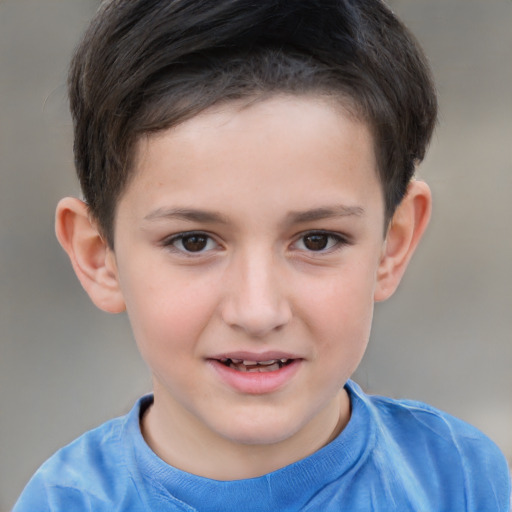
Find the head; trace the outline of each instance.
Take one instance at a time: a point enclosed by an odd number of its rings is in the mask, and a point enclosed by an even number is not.
[[[273,1],[222,0],[217,2],[139,0],[128,2],[113,0],[104,3],[91,24],[76,52],[69,75],[70,100],[75,132],[75,162],[85,200],[108,243],[113,246],[113,227],[117,203],[132,176],[136,144],[143,136],[171,128],[215,105],[236,100],[253,101],[281,93],[300,96],[315,94],[336,100],[355,117],[365,122],[372,131],[385,207],[385,218],[388,222],[405,193],[416,166],[424,156],[436,120],[436,98],[429,70],[421,50],[410,33],[380,0],[315,0],[299,2]]]
[[[95,304],[109,312],[127,311],[139,347],[154,376],[155,402],[144,424],[146,438],[157,453],[178,467],[212,478],[243,478],[265,473],[317,450],[348,418],[351,409],[342,387],[360,361],[369,337],[374,302],[392,295],[429,219],[430,197],[427,185],[411,180],[416,163],[422,158],[435,120],[435,98],[424,59],[405,29],[379,1],[246,2],[234,0],[214,2],[108,1],[93,22],[74,59],[71,74],[71,103],[75,122],[77,167],[87,202],[66,198],[57,209],[57,234],[72,261],[76,273]],[[219,470],[219,456],[226,462]]]

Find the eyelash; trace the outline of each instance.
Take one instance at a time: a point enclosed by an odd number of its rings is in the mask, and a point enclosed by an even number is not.
[[[188,232],[185,232],[170,236],[162,241],[162,246],[180,254],[184,254],[191,257],[198,256],[208,251],[203,250],[212,242],[217,246],[219,246],[212,236],[204,232],[198,231],[192,231]],[[177,243],[186,239],[190,239],[195,237],[200,238],[206,239],[205,247],[197,251],[190,251],[185,248],[180,248],[176,247]]]
[[[323,254],[335,252],[345,246],[351,244],[350,240],[346,236],[328,231],[316,230],[312,230],[300,234],[293,246],[300,242],[302,242],[305,246],[304,242],[307,237],[327,237],[327,246],[316,250],[306,248],[297,250],[302,250],[310,254]]]
[[[347,237],[333,232],[318,230],[312,230],[300,234],[292,245],[293,250],[297,250],[312,254],[322,254],[334,252],[351,243]],[[207,233],[200,231],[189,231],[170,236],[162,241],[162,245],[172,251],[190,257],[200,256],[214,249],[208,246],[212,243],[219,248],[219,245],[212,236]],[[188,250],[184,247],[180,248],[175,245],[181,241],[195,237],[204,241],[204,246],[195,251]],[[317,250],[311,249],[306,246],[305,241],[307,237],[311,238],[316,237],[327,237],[326,247],[322,247]],[[297,248],[296,245],[302,241],[304,248]],[[198,245],[201,245],[201,240]]]

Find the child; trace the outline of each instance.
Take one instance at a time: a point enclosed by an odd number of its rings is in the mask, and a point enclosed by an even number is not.
[[[59,451],[32,477],[14,511],[140,511],[412,510],[417,511],[508,511],[510,488],[506,461],[493,443],[471,426],[422,403],[367,396],[349,379],[362,358],[369,336],[374,302],[384,300],[394,292],[429,220],[431,199],[427,185],[413,179],[414,167],[422,160],[436,120],[436,98],[427,65],[411,35],[379,0],[262,0],[253,3],[246,0],[114,0],[103,4],[75,54],[70,73],[70,98],[75,130],[76,164],[85,199],[64,198],[57,207],[56,232],[82,284],[97,307],[112,313],[127,311],[139,348],[153,375],[153,394],[142,398],[127,416],[107,423]]]

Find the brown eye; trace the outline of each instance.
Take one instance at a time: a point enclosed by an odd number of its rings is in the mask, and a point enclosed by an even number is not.
[[[340,249],[344,246],[352,244],[344,235],[327,231],[311,231],[305,233],[299,238],[295,242],[292,247],[296,250],[308,252],[327,253]]]
[[[325,249],[328,245],[330,236],[326,234],[319,233],[315,234],[310,234],[303,237],[303,241],[304,245],[308,250],[315,251],[320,251]]]
[[[213,237],[203,232],[185,232],[174,235],[162,240],[162,246],[168,248],[172,253],[191,257],[212,254],[217,251],[221,250],[221,246],[217,243]]]
[[[194,234],[196,235],[183,236],[180,241],[182,246],[186,251],[191,252],[198,252],[204,250],[207,246],[209,238],[208,236],[198,234]]]

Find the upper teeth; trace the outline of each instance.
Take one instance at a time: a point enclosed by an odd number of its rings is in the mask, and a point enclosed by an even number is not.
[[[237,365],[237,366],[241,365],[249,367],[259,366],[270,367],[274,365],[278,365],[287,363],[290,360],[287,358],[273,359],[264,361],[246,360],[230,358],[222,358],[219,360],[223,363],[231,365]]]
[[[275,364],[281,362],[281,363],[285,363],[289,360],[287,358],[283,358],[281,359],[275,359],[263,361],[244,360],[236,359],[231,359],[231,361],[235,364],[239,364],[241,363],[248,366],[253,365],[270,365]]]

